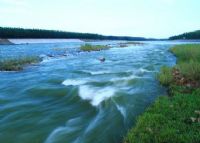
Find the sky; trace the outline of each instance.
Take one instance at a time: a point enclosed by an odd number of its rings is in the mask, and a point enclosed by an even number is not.
[[[171,36],[200,29],[200,0],[0,0],[0,27],[10,27],[33,28],[68,31],[73,32],[95,33],[107,35],[126,36],[130,36],[152,38],[167,38]]]

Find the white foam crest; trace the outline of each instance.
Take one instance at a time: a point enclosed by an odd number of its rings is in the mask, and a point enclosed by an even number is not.
[[[126,111],[124,107],[117,104],[116,105],[116,106],[119,112],[120,112],[124,119],[126,118]]]
[[[84,100],[89,100],[90,102],[93,106],[97,106],[103,101],[113,96],[114,96],[114,95],[116,91],[115,89],[111,87],[99,88],[94,88],[90,86],[84,85],[82,86],[80,86],[79,89],[79,96]]]
[[[82,71],[85,72],[89,73],[93,75],[106,74],[111,73],[111,72],[106,70],[98,71],[93,71],[86,70]]]
[[[113,78],[109,81],[114,81],[112,82],[124,80],[129,80],[137,78],[140,78],[138,76],[133,75],[126,77],[121,77]]]
[[[124,120],[126,119],[126,109],[122,106],[121,106],[118,104],[113,100],[112,100],[116,106],[118,111],[119,111],[122,116],[123,116]]]
[[[62,84],[67,86],[71,85],[75,86],[84,84],[88,82],[87,80],[82,80],[76,79],[78,80],[72,79],[66,79],[66,80],[62,82]]]
[[[49,62],[53,60],[52,58],[44,58],[41,63],[45,63]]]
[[[155,71],[151,71],[143,68],[140,68],[140,71],[144,73],[145,72],[153,72]]]

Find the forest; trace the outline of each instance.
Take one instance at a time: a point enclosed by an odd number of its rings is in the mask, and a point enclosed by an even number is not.
[[[169,40],[196,40],[200,39],[200,30],[198,30],[196,31],[190,32],[182,34],[175,36],[170,37]]]
[[[120,36],[106,36],[98,34],[84,33],[69,32],[61,31],[50,30],[36,29],[32,29],[14,28],[4,27],[0,27],[0,38],[4,39],[11,38],[48,38],[53,38],[70,39],[83,39],[100,40],[135,40],[139,41],[150,40],[154,40],[152,39],[147,39],[142,37],[138,37]]]

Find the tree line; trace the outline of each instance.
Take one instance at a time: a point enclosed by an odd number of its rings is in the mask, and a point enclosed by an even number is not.
[[[196,30],[198,31],[190,32],[186,33],[175,36],[170,37],[169,39],[172,40],[185,40],[183,39],[188,40],[196,40],[200,39],[200,30]]]
[[[142,37],[138,37],[120,36],[106,36],[97,34],[85,33],[68,32],[62,31],[50,30],[36,29],[32,29],[14,28],[4,27],[0,27],[0,38],[4,39],[11,38],[52,38],[75,39],[79,39],[104,40],[135,40],[139,41],[148,40]]]

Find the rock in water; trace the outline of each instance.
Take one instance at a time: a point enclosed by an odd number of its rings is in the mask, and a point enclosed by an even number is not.
[[[105,58],[103,57],[98,59],[102,62],[105,62]]]

